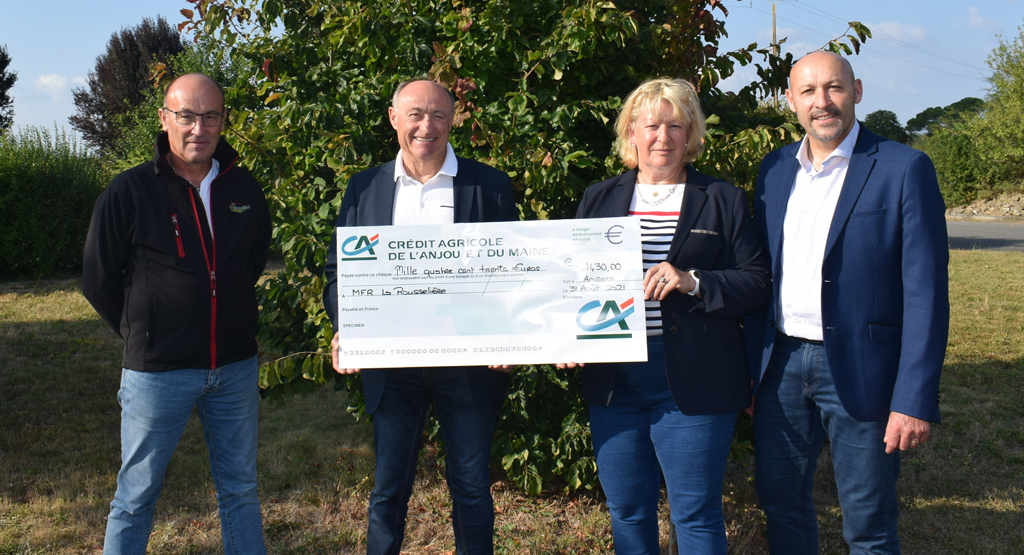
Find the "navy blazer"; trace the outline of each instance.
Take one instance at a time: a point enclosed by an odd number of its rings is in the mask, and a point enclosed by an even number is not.
[[[661,302],[668,382],[675,404],[684,414],[723,414],[740,410],[750,406],[751,391],[741,327],[742,316],[765,307],[770,295],[770,277],[767,257],[753,226],[743,191],[723,181],[712,178],[687,165],[687,179],[678,222],[666,260],[681,270],[700,270],[700,298],[675,291]],[[578,209],[577,218],[628,216],[637,176],[636,169],[588,187]],[[611,400],[619,364],[589,364],[584,367],[584,396],[589,404],[608,406]]]
[[[454,223],[517,221],[520,215],[514,199],[509,175],[474,160],[458,157],[458,169],[453,181]],[[395,160],[361,172],[350,177],[337,221],[339,227],[392,225],[395,191]],[[503,405],[508,375],[486,368],[464,368],[476,408],[483,414],[494,417]],[[337,331],[337,254],[334,236],[331,243],[325,270],[326,283],[323,295],[324,306]],[[372,414],[377,409],[387,381],[388,369],[365,369],[361,370],[366,412]]]
[[[932,162],[924,153],[874,134],[862,124],[828,234],[822,268],[821,304],[825,350],[839,398],[849,414],[860,421],[886,422],[891,411],[938,423],[938,387],[948,335],[948,245],[943,202]],[[782,229],[788,201],[800,165],[796,158],[799,142],[770,153],[761,164],[755,194],[755,222],[769,252],[774,276],[781,276]],[[773,301],[755,323],[748,319],[748,329],[758,328],[753,338],[752,375],[756,387],[768,364],[774,342],[780,279],[775,280]]]

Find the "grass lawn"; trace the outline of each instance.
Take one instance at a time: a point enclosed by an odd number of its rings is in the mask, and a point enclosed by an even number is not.
[[[98,554],[119,464],[119,407],[116,401],[122,343],[97,317],[72,280],[0,283],[0,554]],[[977,251],[951,252],[951,334],[942,386],[943,423],[934,428],[929,446],[903,456],[900,524],[905,554],[1004,554],[1024,552],[1024,339],[1024,254]],[[259,464],[266,538],[271,554],[357,553],[363,549],[366,504],[372,481],[372,434],[369,425],[354,421],[345,411],[343,394],[325,390],[280,406],[262,405]],[[600,493],[551,493],[531,498],[516,491],[495,471],[497,552],[536,554],[611,553],[611,531]],[[221,552],[217,511],[201,430],[194,417],[173,458],[158,507],[149,552],[172,554]],[[454,544],[448,521],[450,506],[434,447],[424,448],[418,482],[410,507],[405,552],[413,554],[454,553]],[[756,506],[750,467],[731,464],[723,493],[732,554],[764,554],[763,517]],[[828,458],[822,458],[816,491],[823,553],[846,553]]]

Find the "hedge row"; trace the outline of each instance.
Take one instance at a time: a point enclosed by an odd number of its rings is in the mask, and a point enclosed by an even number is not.
[[[82,249],[93,205],[109,178],[97,157],[91,155],[63,130],[52,133],[40,128],[27,127],[0,136],[0,279],[37,278],[78,273],[81,269]]]

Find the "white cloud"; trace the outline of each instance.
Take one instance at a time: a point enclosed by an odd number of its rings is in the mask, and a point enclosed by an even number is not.
[[[85,87],[88,83],[87,78],[80,76],[75,77],[71,78],[71,84],[77,87]]]
[[[888,37],[902,42],[911,43],[921,43],[925,38],[926,32],[923,27],[895,22],[881,22],[867,25],[872,31],[875,38]]]
[[[58,101],[67,96],[69,92],[68,82],[68,78],[59,74],[47,74],[39,76],[33,80],[33,86],[37,91],[49,96],[54,101]]]
[[[734,71],[733,75],[726,79],[722,80],[719,84],[719,88],[724,91],[736,92],[758,79],[755,68],[751,65],[742,67],[737,64]]]
[[[969,22],[972,27],[984,27],[990,24],[990,22],[984,18],[978,13],[978,9],[975,7],[968,7]]]

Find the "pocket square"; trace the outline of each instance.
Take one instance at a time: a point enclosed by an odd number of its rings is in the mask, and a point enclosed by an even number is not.
[[[705,234],[710,235],[719,235],[719,233],[715,231],[711,230],[697,229],[691,229],[691,233]]]

